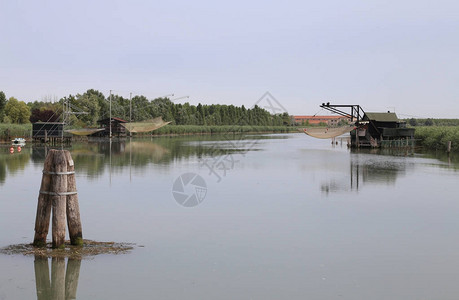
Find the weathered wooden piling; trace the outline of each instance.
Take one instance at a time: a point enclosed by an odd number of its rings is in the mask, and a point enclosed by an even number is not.
[[[66,208],[67,222],[69,231],[69,235],[70,239],[72,245],[82,245],[83,241],[82,231],[82,227],[79,208],[78,196],[75,192],[75,194],[69,194],[66,199]],[[67,158],[67,169],[70,174],[67,177],[67,189],[70,191],[76,191],[76,181],[74,171],[74,163],[71,156],[67,150],[66,154]]]
[[[451,151],[452,143],[453,142],[449,141],[447,143],[447,153],[450,153]]]
[[[55,151],[53,159],[53,163],[55,171],[53,175],[51,190],[49,193],[52,205],[52,242],[54,249],[64,244],[65,238],[66,216],[66,193],[68,192],[67,187],[67,165],[66,156],[64,151]]]
[[[52,244],[55,249],[64,246],[65,236],[65,228],[67,223],[69,230],[70,240],[73,245],[82,245],[82,228],[81,224],[74,172],[74,163],[68,150],[50,150],[45,160],[42,181],[38,201],[35,228],[34,246],[45,246],[49,227],[51,209],[53,214],[52,221]]]
[[[49,201],[49,196],[46,192],[50,192],[51,180],[51,172],[54,172],[54,167],[53,163],[54,151],[49,151],[46,157],[44,164],[44,170],[42,178],[38,200],[35,227],[34,246],[42,247],[46,245],[46,238],[48,234],[50,218],[51,214],[51,204]]]

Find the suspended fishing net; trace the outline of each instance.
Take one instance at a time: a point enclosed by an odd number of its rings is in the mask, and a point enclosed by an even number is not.
[[[321,127],[317,128],[318,127],[310,128],[305,128],[303,129],[304,133],[310,136],[317,138],[324,139],[333,138],[349,132],[356,128],[354,127],[356,126],[344,126],[346,127],[330,128]]]
[[[171,122],[166,122],[162,120],[162,117],[158,117],[149,121],[139,122],[121,123],[122,127],[123,126],[129,131],[133,133],[140,133],[153,131],[170,123]]]
[[[65,130],[65,132],[72,133],[70,134],[81,136],[86,136],[91,135],[97,132],[99,132],[105,130],[104,128],[84,128],[82,129],[75,129]]]

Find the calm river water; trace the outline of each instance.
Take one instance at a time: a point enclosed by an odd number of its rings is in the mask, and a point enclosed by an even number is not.
[[[351,152],[343,145],[332,146],[329,140],[318,140],[300,134],[235,137],[167,137],[122,142],[74,144],[70,150],[74,158],[84,237],[91,240],[130,242],[138,245],[131,253],[122,255],[102,255],[76,262],[67,262],[67,272],[77,276],[76,299],[456,299],[459,292],[459,164],[450,158],[406,152],[391,155],[387,153]],[[27,146],[19,153],[9,154],[7,147],[0,148],[0,247],[32,242],[38,193],[46,149]],[[0,254],[0,299],[41,299],[43,291],[38,274],[47,274],[52,261],[34,261],[33,257],[11,256]]]

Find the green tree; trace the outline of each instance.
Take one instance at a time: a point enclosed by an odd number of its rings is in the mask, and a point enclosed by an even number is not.
[[[10,97],[5,106],[5,115],[10,119],[12,123],[16,123],[21,124],[29,123],[29,118],[31,114],[30,109],[24,101],[19,101],[15,98],[14,97]]]
[[[6,105],[7,102],[6,97],[3,91],[0,91],[0,123],[3,119],[4,115],[4,109]]]
[[[89,114],[83,114],[79,115],[78,119],[85,123],[86,126],[95,126],[99,118],[100,108],[98,99],[96,95],[92,94],[85,93],[85,94],[76,96],[76,103],[78,103],[78,107],[84,112],[86,112]]]

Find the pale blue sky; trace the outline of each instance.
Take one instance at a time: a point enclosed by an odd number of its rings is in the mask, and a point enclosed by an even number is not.
[[[292,114],[313,114],[319,110],[318,105],[323,102],[360,104],[368,111],[395,109],[402,117],[410,115],[422,117],[459,117],[459,3],[455,1],[336,1],[160,1],[66,1],[62,0],[34,1],[0,0],[0,90],[21,100],[41,100],[48,95],[60,97],[94,88],[107,94],[110,89],[127,98],[130,91],[152,97],[173,93],[178,96],[190,95],[190,103],[216,103],[252,106],[267,90]]]

